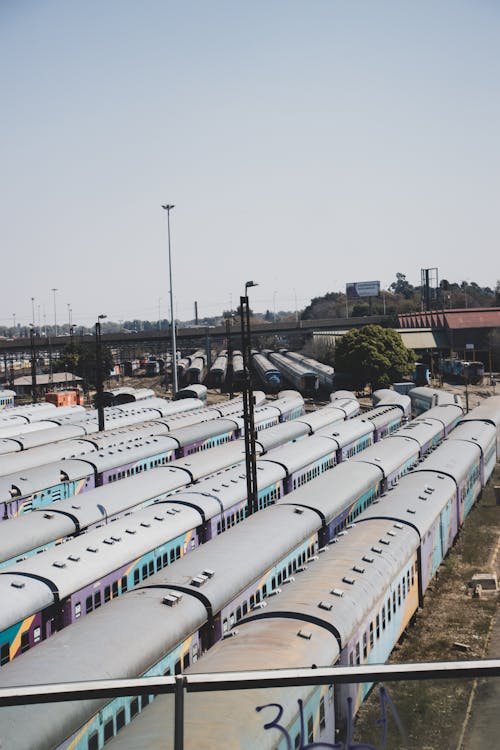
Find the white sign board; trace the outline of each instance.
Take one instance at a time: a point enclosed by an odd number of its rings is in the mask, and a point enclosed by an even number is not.
[[[364,297],[377,297],[380,293],[380,281],[369,281],[365,282],[346,283],[346,295],[348,299],[356,299]]]

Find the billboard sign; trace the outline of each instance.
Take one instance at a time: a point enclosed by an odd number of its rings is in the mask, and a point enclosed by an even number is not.
[[[346,295],[349,300],[366,297],[377,297],[380,293],[380,281],[369,281],[365,282],[346,283]]]

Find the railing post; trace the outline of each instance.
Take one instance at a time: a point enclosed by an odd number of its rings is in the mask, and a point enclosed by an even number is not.
[[[184,746],[184,695],[185,677],[182,675],[177,675],[176,678],[174,698],[175,696],[174,713],[174,750],[183,750]]]

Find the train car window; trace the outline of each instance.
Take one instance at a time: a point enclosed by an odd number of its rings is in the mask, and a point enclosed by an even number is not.
[[[314,739],[314,725],[313,718],[311,715],[308,719],[307,725],[308,731],[308,743],[312,743]]]
[[[226,633],[228,629],[228,622],[226,618],[223,621],[223,632]]]
[[[405,576],[403,576],[402,581],[402,595],[403,601],[406,597],[406,581]]]
[[[111,719],[106,722],[104,726],[104,742],[105,742],[111,738],[114,734],[114,721],[112,717]]]
[[[101,592],[99,591],[95,593],[94,598],[94,608],[96,609],[100,607],[101,605]]]
[[[160,571],[162,567],[162,560],[160,555],[156,560],[156,571]]]
[[[147,569],[147,564],[144,564],[142,567],[142,578],[144,581],[145,577],[146,579],[148,574]]]
[[[407,575],[407,590],[409,594],[410,588],[410,573],[408,570]]]
[[[131,719],[135,716],[136,716],[139,711],[139,698],[137,697],[131,701],[130,708],[130,715]]]
[[[397,595],[397,602],[399,608],[401,605],[401,586],[402,585],[398,584]]]
[[[21,653],[23,653],[30,649],[29,636],[29,632],[23,632],[21,636]]]
[[[122,593],[126,592],[128,589],[128,581],[127,576],[123,576],[121,580],[121,587]]]
[[[163,556],[163,567],[167,566],[168,564],[168,553],[164,553]]]
[[[184,657],[183,660],[183,670],[187,669],[189,667],[190,663],[190,656],[189,652],[187,652]]]
[[[2,643],[1,647],[0,648],[0,666],[2,666],[10,661],[10,647],[8,643]]]
[[[393,595],[393,613],[396,613],[396,593],[394,590]]]
[[[87,614],[91,612],[93,608],[93,603],[92,596],[90,596],[86,598],[86,614]]]
[[[118,583],[116,580],[112,585],[112,594],[113,598],[118,596]]]
[[[373,622],[370,622],[369,630],[370,642],[370,648],[373,648],[374,642],[374,629]]]
[[[351,651],[349,654],[349,665],[352,666],[354,665],[354,653]]]
[[[368,648],[367,645],[367,636],[365,631],[363,634],[363,656],[365,660],[367,657]]]
[[[386,617],[385,604],[382,608],[382,629],[385,630],[386,628]]]
[[[324,730],[326,726],[324,698],[321,698],[319,708],[319,714],[320,730]]]
[[[236,620],[238,621],[240,620],[242,615],[241,611],[241,607],[237,607],[236,614]]]
[[[388,597],[387,602],[387,617],[389,622],[391,622],[391,604],[390,597]]]
[[[76,601],[74,609],[74,613],[75,619],[79,618],[81,615],[81,603]]]
[[[170,563],[173,563],[175,560],[175,551],[176,550],[172,549],[170,551]]]
[[[151,560],[148,565],[149,575],[153,575],[155,571],[154,562],[154,560]]]
[[[378,613],[376,616],[376,638],[379,639],[380,637],[380,616]]]
[[[36,627],[34,630],[34,641],[35,645],[37,643],[41,640],[41,629],[40,627]]]
[[[359,665],[360,663],[360,646],[359,641],[357,641],[355,650],[356,652],[356,665]]]
[[[92,733],[89,737],[88,742],[88,750],[98,750],[99,746],[98,733],[97,731]]]
[[[136,585],[139,583],[140,579],[140,573],[139,569],[136,568],[134,571],[134,585]]]
[[[181,663],[180,659],[175,662],[174,673],[176,675],[180,674],[181,672]],[[226,627],[227,625],[227,620],[226,622]]]
[[[299,750],[301,745],[301,737],[300,733],[297,733],[294,740],[294,750]]]
[[[118,732],[124,727],[126,722],[125,709],[123,708],[118,711],[116,721],[117,732]]]
[[[242,610],[244,616],[248,611],[248,606],[247,602],[243,602]]]
[[[181,555],[181,550],[180,546],[177,546],[176,549],[176,559],[179,559]]]
[[[104,601],[106,602],[110,601],[111,597],[111,590],[110,586],[106,586],[104,592]]]

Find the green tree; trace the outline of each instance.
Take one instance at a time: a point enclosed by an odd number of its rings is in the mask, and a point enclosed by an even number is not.
[[[70,344],[64,348],[59,359],[59,364],[65,369],[83,378],[88,387],[96,387],[96,349],[95,344],[83,343],[79,343]],[[106,346],[102,346],[102,369],[103,379],[107,378],[114,364],[112,355],[110,351]]]
[[[335,355],[335,369],[349,374],[355,388],[362,388],[370,382],[372,389],[387,386],[410,374],[414,369],[415,356],[413,352],[405,348],[400,334],[396,331],[376,325],[368,325],[358,329],[353,329],[343,336],[336,346]]]
[[[405,275],[398,272],[396,275],[396,281],[390,285],[390,289],[396,294],[402,295],[405,299],[409,299],[413,296],[415,289],[407,280]]]

